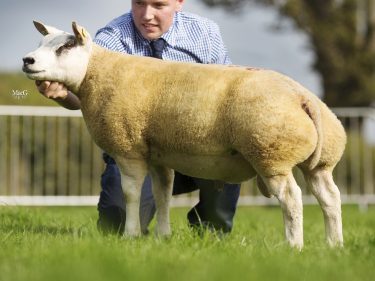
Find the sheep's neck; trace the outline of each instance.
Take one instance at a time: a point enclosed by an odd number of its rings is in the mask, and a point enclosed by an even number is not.
[[[112,52],[105,49],[94,44],[92,50],[85,77],[81,84],[77,95],[81,102],[81,107],[85,107],[90,106],[90,108],[101,106],[105,102],[108,100],[108,95],[113,92],[117,84],[115,80],[114,70],[116,69],[116,62],[125,59],[123,55],[118,53]]]

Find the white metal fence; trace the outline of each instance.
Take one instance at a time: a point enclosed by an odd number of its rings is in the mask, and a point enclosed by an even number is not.
[[[57,107],[0,106],[0,205],[96,205],[100,189],[100,176],[104,167],[100,151],[91,140],[79,111],[71,111]],[[345,154],[335,170],[336,182],[340,188],[343,203],[356,203],[364,206],[375,203],[375,108],[335,108],[334,111],[347,129],[348,142]],[[251,205],[277,204],[276,200],[271,200],[260,195],[254,181],[250,181],[243,184],[241,191],[240,204]],[[173,205],[191,205],[196,201],[196,195],[181,195],[173,200]],[[316,203],[307,191],[299,173],[296,169],[296,176],[303,191],[305,203]]]

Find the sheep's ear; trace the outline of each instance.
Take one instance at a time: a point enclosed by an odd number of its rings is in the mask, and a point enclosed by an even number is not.
[[[49,26],[37,21],[33,21],[34,25],[39,32],[43,35],[45,36],[49,34],[60,33],[64,32],[53,27]]]
[[[89,38],[89,33],[83,27],[78,25],[77,23],[73,21],[72,24],[72,28],[74,33],[77,40],[80,45],[84,45]]]

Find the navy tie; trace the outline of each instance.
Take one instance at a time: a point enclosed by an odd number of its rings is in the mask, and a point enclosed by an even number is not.
[[[164,48],[166,44],[166,41],[164,39],[160,38],[158,39],[153,41],[152,40],[150,44],[152,51],[152,57],[159,58],[157,59],[162,59],[162,53]]]

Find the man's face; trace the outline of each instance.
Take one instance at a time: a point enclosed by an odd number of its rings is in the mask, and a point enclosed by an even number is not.
[[[175,13],[176,12],[181,10],[184,0],[132,0],[132,13],[136,28],[142,35],[146,39],[150,40],[154,40],[159,38],[168,31],[172,24]]]

